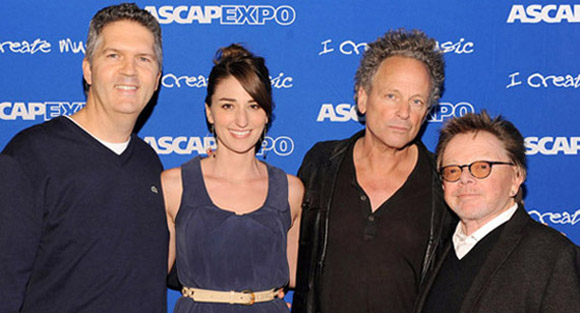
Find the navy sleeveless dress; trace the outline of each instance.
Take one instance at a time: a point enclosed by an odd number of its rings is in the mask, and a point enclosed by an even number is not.
[[[196,157],[181,166],[183,187],[182,201],[176,219],[176,258],[179,281],[185,286],[204,289],[224,291],[241,291],[249,289],[253,291],[262,291],[285,286],[288,282],[289,272],[286,253],[287,239],[287,232],[291,224],[291,217],[288,199],[288,183],[286,175],[282,170],[267,164],[268,178],[268,191],[265,203],[255,211],[241,215],[218,208],[211,200],[204,183],[200,163],[201,157]],[[280,299],[246,306],[238,304],[207,303],[197,302],[190,298],[180,297],[173,312],[184,313],[202,312],[207,313],[217,312],[221,313],[228,312],[289,312],[284,300]]]

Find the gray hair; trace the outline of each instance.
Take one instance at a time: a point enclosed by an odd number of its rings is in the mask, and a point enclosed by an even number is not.
[[[402,56],[412,58],[426,64],[431,78],[432,86],[430,94],[429,105],[436,105],[442,93],[444,80],[445,78],[443,53],[437,47],[437,43],[433,38],[429,38],[426,34],[419,30],[407,31],[403,29],[389,31],[372,43],[369,43],[367,49],[363,55],[355,76],[355,102],[358,103],[358,92],[361,87],[368,93],[371,91],[373,78],[382,62],[389,57],[394,56]]]
[[[102,38],[100,35],[104,27],[109,24],[118,21],[126,20],[136,22],[151,31],[154,37],[154,52],[161,72],[163,61],[162,42],[161,29],[158,22],[148,11],[141,9],[134,3],[122,3],[122,4],[106,7],[97,12],[90,22],[89,30],[86,45],[86,51],[85,56],[91,64],[96,47],[100,44]]]

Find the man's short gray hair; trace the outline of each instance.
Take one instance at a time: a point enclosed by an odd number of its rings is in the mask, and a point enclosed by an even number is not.
[[[382,62],[389,57],[394,56],[402,56],[412,58],[422,62],[427,66],[431,79],[432,84],[429,102],[430,105],[436,105],[442,93],[445,75],[443,53],[437,47],[437,42],[419,30],[407,31],[403,29],[389,31],[375,41],[368,44],[367,50],[364,53],[355,76],[355,102],[358,103],[358,92],[361,87],[368,93],[371,91],[373,78]]]

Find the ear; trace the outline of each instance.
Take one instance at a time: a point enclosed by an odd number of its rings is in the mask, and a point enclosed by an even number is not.
[[[206,117],[208,121],[210,124],[214,124],[214,121],[213,116],[211,112],[210,106],[206,103],[205,105],[205,109]]]
[[[159,87],[161,75],[161,71],[159,71],[157,75],[155,89],[153,90],[157,91]]]
[[[360,86],[357,92],[358,99],[357,104],[357,108],[360,113],[364,115],[366,112],[366,106],[368,98],[367,92],[366,92],[365,88],[361,87]]]
[[[84,58],[82,64],[83,77],[86,82],[88,85],[92,85],[92,74],[91,65],[87,58]]]
[[[514,195],[516,195],[519,190],[521,185],[522,185],[525,180],[525,178],[523,172],[519,166],[515,166],[514,171],[515,173],[512,184],[512,188],[511,192],[513,193],[515,189],[515,191]]]

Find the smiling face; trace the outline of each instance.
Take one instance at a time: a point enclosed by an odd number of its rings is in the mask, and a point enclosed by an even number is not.
[[[161,74],[154,50],[154,36],[149,30],[138,23],[133,21],[121,20],[107,25],[103,28],[93,56],[92,61],[83,60],[83,72],[85,80],[90,87],[88,92],[87,107],[91,106],[95,109],[108,116],[122,114],[136,118],[147,104],[158,87],[159,79]]]
[[[215,131],[217,138],[218,150],[226,149],[233,152],[241,154],[249,152],[254,153],[255,146],[261,136],[268,121],[266,113],[233,76],[229,76],[218,83],[212,96],[211,107],[206,104],[206,114],[208,122],[214,125]]]
[[[431,89],[431,80],[426,66],[421,62],[411,58],[400,56],[392,56],[383,61],[373,79],[370,94],[363,88],[358,89],[358,110],[366,116],[366,136],[371,136],[372,139],[388,148],[401,149],[414,140],[420,129],[429,108],[429,97]]]
[[[476,178],[471,175],[467,167],[463,168],[460,179],[455,182],[443,181],[444,194],[446,202],[459,217],[462,223],[467,226],[471,233],[505,211],[515,203],[513,199],[524,179],[517,166],[503,165],[494,165],[488,177],[481,179]],[[441,166],[470,164],[479,160],[511,162],[502,143],[496,136],[484,131],[480,131],[476,134],[472,132],[460,134],[453,137],[449,142],[443,153]]]

